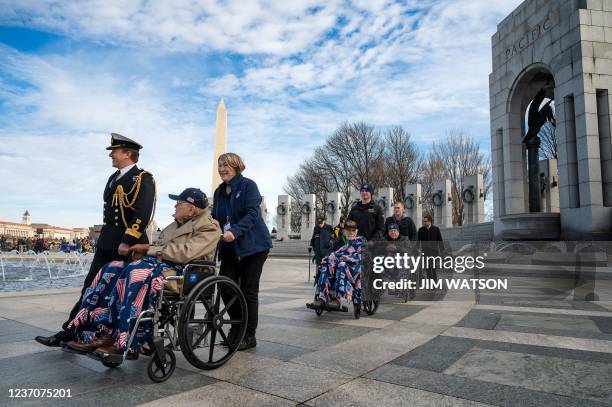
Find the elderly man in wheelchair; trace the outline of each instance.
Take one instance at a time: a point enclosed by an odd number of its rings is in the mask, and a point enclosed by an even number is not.
[[[174,222],[164,229],[152,246],[140,244],[130,247],[133,262],[114,261],[103,266],[85,294],[78,314],[67,326],[79,340],[67,343],[64,349],[69,352],[85,354],[101,360],[105,366],[116,367],[126,359],[136,359],[140,353],[154,356],[149,364],[149,377],[156,382],[165,380],[173,373],[176,361],[173,351],[179,348],[191,364],[199,368],[208,369],[219,366],[229,360],[237,348],[231,345],[220,358],[215,358],[214,349],[217,340],[227,340],[223,325],[237,326],[242,338],[246,329],[246,302],[239,288],[230,280],[216,275],[214,255],[221,233],[219,223],[210,216],[206,195],[197,188],[188,188],[179,195],[168,195],[171,199],[176,200]],[[243,311],[242,318],[236,320],[224,319],[227,308],[237,301]],[[228,304],[222,304],[221,291],[234,293]]]

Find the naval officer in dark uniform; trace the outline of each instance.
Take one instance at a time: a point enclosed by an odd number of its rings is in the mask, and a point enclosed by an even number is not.
[[[104,201],[103,226],[97,242],[95,254],[89,271],[84,281],[81,296],[73,308],[68,319],[62,326],[62,330],[54,335],[47,337],[39,336],[34,339],[45,346],[60,346],[61,342],[73,340],[65,330],[67,325],[76,315],[80,307],[85,289],[90,286],[97,273],[104,264],[116,260],[126,260],[130,254],[130,247],[136,244],[149,243],[146,233],[146,229],[153,215],[155,204],[155,184],[152,174],[137,167],[139,152],[142,147],[139,143],[119,134],[111,133],[111,145],[107,149],[112,160],[112,166],[118,170],[110,176],[106,184],[103,195]]]

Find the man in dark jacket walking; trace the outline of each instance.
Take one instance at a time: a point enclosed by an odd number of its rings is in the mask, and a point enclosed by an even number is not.
[[[310,244],[314,251],[314,259],[318,267],[321,263],[323,257],[327,255],[332,246],[334,230],[331,226],[325,223],[325,218],[319,217],[317,220],[317,224],[314,228]]]
[[[360,187],[361,201],[357,203],[352,207],[348,216],[347,220],[352,220],[357,223],[358,231],[358,235],[364,237],[368,240],[375,239],[380,239],[384,237],[385,229],[383,211],[381,207],[371,199],[374,192],[373,186],[367,182],[363,182]]]
[[[425,256],[440,256],[444,249],[444,246],[441,234],[439,228],[433,225],[431,215],[424,215],[423,220],[423,225],[418,232],[418,239],[421,250]],[[427,270],[427,278],[437,281],[437,275],[434,261],[429,261],[430,266]]]
[[[411,217],[404,217],[404,204],[401,202],[395,202],[393,209],[393,216],[388,217],[385,221],[385,229],[389,231],[389,225],[394,224],[399,225],[399,229],[400,235],[406,237],[412,241],[417,239],[417,232],[415,224]]]

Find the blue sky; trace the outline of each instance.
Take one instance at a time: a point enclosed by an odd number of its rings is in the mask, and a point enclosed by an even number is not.
[[[499,21],[521,3],[517,0],[494,2],[488,0],[408,1],[393,2],[379,1],[194,1],[152,2],[136,0],[112,1],[86,0],[77,2],[44,0],[17,2],[0,1],[0,220],[18,221],[27,208],[34,221],[69,227],[88,226],[101,222],[102,188],[112,169],[105,149],[112,131],[128,135],[144,145],[139,165],[157,176],[159,202],[156,219],[161,226],[171,222],[172,204],[166,195],[194,185],[209,193],[216,104],[224,97],[228,108],[228,149],[243,156],[248,167],[244,174],[256,180],[269,205],[273,206],[287,176],[344,121],[368,121],[381,129],[398,124],[408,130],[423,149],[452,129],[463,129],[478,139],[485,153],[489,150],[489,120],[488,75],[491,69],[490,39]]]

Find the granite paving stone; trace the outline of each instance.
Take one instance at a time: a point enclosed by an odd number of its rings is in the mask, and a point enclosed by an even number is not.
[[[489,311],[483,310],[471,310],[462,320],[458,322],[455,326],[467,327],[481,329],[494,329],[500,319],[500,313],[496,312]]]
[[[540,329],[576,331],[579,332],[585,332],[601,333],[596,324],[591,319],[578,317],[572,318],[562,317],[534,315],[514,315],[505,313],[500,316],[500,319],[496,329],[506,330],[510,327],[515,326]]]
[[[390,363],[394,364],[419,369],[442,372],[450,366],[476,345],[479,341],[471,339],[438,336],[425,344],[399,357]]]
[[[130,379],[119,382],[114,382],[114,385],[103,388],[93,388],[92,391],[82,393],[70,399],[65,400],[61,405],[70,406],[86,406],[99,407],[102,400],[105,405],[120,406],[125,406],[127,407],[177,394],[182,394],[185,392],[205,387],[217,382],[215,379],[209,378],[198,374],[185,371],[186,370],[178,369],[173,374],[172,378],[162,383],[153,383],[146,376],[146,371],[140,371],[148,383],[133,384]],[[132,374],[130,378],[135,377]]]
[[[462,337],[466,338],[523,344],[541,346],[546,346],[596,352],[612,353],[612,342],[605,340],[580,338],[546,335],[540,335],[532,333],[512,332],[508,331],[486,330],[458,327],[452,327],[441,334],[445,336]]]
[[[230,383],[220,382],[172,396],[163,398],[147,403],[140,405],[143,407],[165,407],[170,406],[193,405],[208,407],[214,407],[237,406],[245,407],[268,406],[273,407],[290,406],[294,406],[295,402],[260,392],[237,386]]]
[[[303,402],[326,392],[327,391],[351,380],[352,376],[328,371],[307,366],[298,365],[290,362],[286,362],[282,365],[255,371],[248,375],[242,377],[237,384],[252,389],[300,402]]]
[[[412,349],[428,341],[444,330],[444,326],[438,326],[436,333],[416,331],[410,324],[398,324],[382,330],[377,330],[357,338],[345,341],[337,345],[330,347],[293,359],[295,363],[331,370],[338,372],[348,372],[355,375],[359,375],[369,371],[394,359]]]
[[[550,407],[602,407],[608,404],[592,400],[571,398],[559,395],[517,387],[487,382],[435,372],[395,365],[387,364],[365,375],[365,377],[394,384],[410,387],[459,398],[500,406],[527,406]]]
[[[597,326],[600,331],[606,334],[612,334],[612,317],[592,316],[590,318]]]
[[[308,401],[308,405],[316,407],[332,407],[341,405],[360,406],[371,406],[375,404],[383,406],[394,406],[435,407],[439,406],[476,407],[483,407],[489,405],[481,403],[407,387],[382,382],[368,379],[360,378],[345,384],[312,400]]]
[[[407,304],[401,304],[397,305],[391,304],[381,304],[379,308],[375,314],[369,317],[375,319],[395,320],[399,321],[417,313],[418,312],[426,308],[426,306],[413,305]]]
[[[250,374],[254,371],[281,365],[284,363],[280,360],[264,357],[254,353],[244,352],[238,352],[233,358],[224,365],[218,368],[210,370],[199,370],[188,364],[189,363],[181,358],[179,365],[186,369],[199,372],[204,375],[229,382],[236,383],[244,376]]]
[[[585,398],[612,404],[612,386],[610,386],[610,377],[612,377],[612,364],[589,361],[581,361],[556,357],[474,348],[446,370],[445,374],[460,376],[491,382],[574,397]]]
[[[258,338],[257,347],[245,351],[245,353],[253,353],[257,355],[284,361],[288,361],[308,353],[312,352],[312,350],[295,346],[282,344],[260,340]]]
[[[260,295],[259,298],[259,304],[263,305],[266,304],[273,304],[282,302],[291,301],[297,299],[294,297],[282,297],[278,296]]]
[[[52,334],[52,332],[26,324],[11,320],[2,320],[0,323],[0,344],[4,344],[33,339],[35,336],[42,335],[46,336]]]
[[[325,348],[362,335],[366,334],[372,330],[370,328],[340,325],[331,329],[308,328],[274,323],[276,324],[265,324],[258,328],[257,337],[263,340],[315,350]]]
[[[17,342],[0,344],[0,360],[10,358],[17,357],[30,354],[44,352],[48,352],[52,349],[43,347],[39,344],[33,340],[27,341],[21,341]]]

